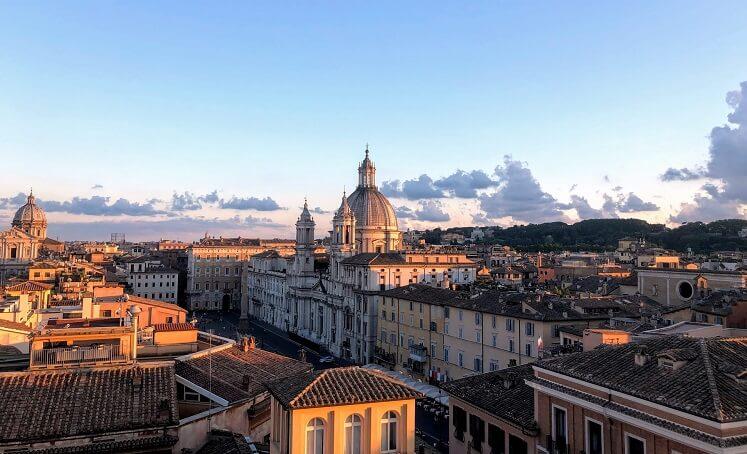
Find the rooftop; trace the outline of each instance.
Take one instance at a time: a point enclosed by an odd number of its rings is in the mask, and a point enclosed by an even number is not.
[[[747,420],[747,391],[745,379],[747,372],[747,338],[721,338],[699,339],[680,336],[665,336],[646,339],[639,342],[612,347],[603,347],[582,353],[554,358],[535,363],[537,370],[545,369],[611,389],[691,414],[719,422]],[[688,350],[687,363],[676,369],[662,367],[658,363],[657,356]],[[636,365],[635,357],[642,347],[652,359],[640,366]]]
[[[309,371],[270,383],[268,387],[273,396],[285,407],[295,409],[357,404],[362,403],[413,399],[421,397],[420,393],[401,382],[375,371],[358,367],[343,367],[316,371]]]
[[[122,366],[0,373],[0,431],[0,438],[5,442],[27,442],[57,439],[65,437],[94,435],[118,431],[168,427],[178,423],[174,369],[170,363],[153,363]]]
[[[232,343],[219,347],[178,358],[176,364],[176,371],[177,375],[211,392],[221,398],[229,402],[236,402],[253,397],[266,391],[265,384],[273,381],[309,371],[312,367],[310,364],[257,348],[252,348],[245,351]]]
[[[443,384],[442,388],[452,396],[484,410],[493,415],[525,428],[533,426],[534,422],[534,390],[525,383],[525,379],[534,375],[531,365],[523,365],[496,371],[472,376],[449,382]]]

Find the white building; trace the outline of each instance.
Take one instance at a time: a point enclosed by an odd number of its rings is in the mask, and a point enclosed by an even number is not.
[[[274,324],[319,345],[334,355],[365,364],[372,360],[376,341],[378,313],[376,295],[382,290],[418,282],[443,287],[474,282],[476,275],[476,264],[460,253],[400,252],[402,237],[393,207],[384,195],[380,193],[375,183],[375,167],[367,154],[358,169],[358,186],[350,196],[343,195],[340,207],[333,218],[329,251],[329,267],[324,271],[315,266],[315,222],[305,204],[296,224],[296,253],[287,270],[287,292],[285,302],[273,291],[267,291],[267,285],[282,287],[279,276],[270,275],[271,271],[263,270],[256,273],[254,278],[265,279],[265,283],[261,284],[247,280],[247,286],[255,286],[254,296],[265,295],[251,305],[266,306],[258,311],[269,319],[271,310]],[[247,307],[242,307],[242,313],[249,312]]]
[[[145,257],[141,257],[126,263],[126,270],[127,282],[131,292],[138,297],[147,298],[174,304],[177,304],[178,275],[178,271],[164,266],[157,260]]]

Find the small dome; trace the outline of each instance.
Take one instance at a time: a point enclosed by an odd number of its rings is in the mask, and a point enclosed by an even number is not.
[[[25,225],[36,224],[46,224],[46,217],[44,212],[35,202],[35,198],[32,193],[28,196],[27,203],[18,209],[12,221],[12,225],[20,228]]]
[[[374,187],[365,187],[359,186],[348,198],[348,203],[355,216],[357,227],[378,227],[388,230],[398,230],[397,220],[394,209],[388,199]]]

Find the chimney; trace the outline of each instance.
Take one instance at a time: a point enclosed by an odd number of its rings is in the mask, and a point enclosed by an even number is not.
[[[164,421],[170,420],[171,412],[171,407],[169,399],[161,399],[159,406],[158,417],[159,420]]]
[[[639,345],[636,350],[634,358],[635,364],[638,366],[644,366],[649,361],[650,357],[648,350],[646,345]]]
[[[249,342],[248,347],[251,351],[252,350],[256,348],[256,341],[254,337],[252,336],[249,337]]]
[[[240,347],[241,351],[246,352],[250,351],[249,350],[249,341],[248,337],[244,336],[242,338]]]
[[[134,374],[132,379],[132,383],[134,392],[138,392],[142,389],[143,383],[143,373],[142,368],[138,367],[134,370]]]
[[[508,373],[504,376],[503,381],[503,385],[504,389],[509,390],[513,388],[516,384],[516,378],[515,374],[511,373]]]

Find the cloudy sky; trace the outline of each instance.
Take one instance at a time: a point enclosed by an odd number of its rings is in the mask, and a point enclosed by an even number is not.
[[[0,2],[0,225],[7,225],[31,187],[48,213],[51,237],[107,239],[112,232],[123,232],[131,239],[177,238],[190,241],[203,235],[287,236],[306,196],[321,230],[327,230],[344,188],[352,191],[366,142],[377,165],[379,186],[396,208],[403,228],[425,228],[440,225],[510,224],[608,217],[634,217],[673,225],[687,221],[745,217],[747,179],[747,3],[743,2],[567,2],[340,2],[295,4],[278,2]]]

